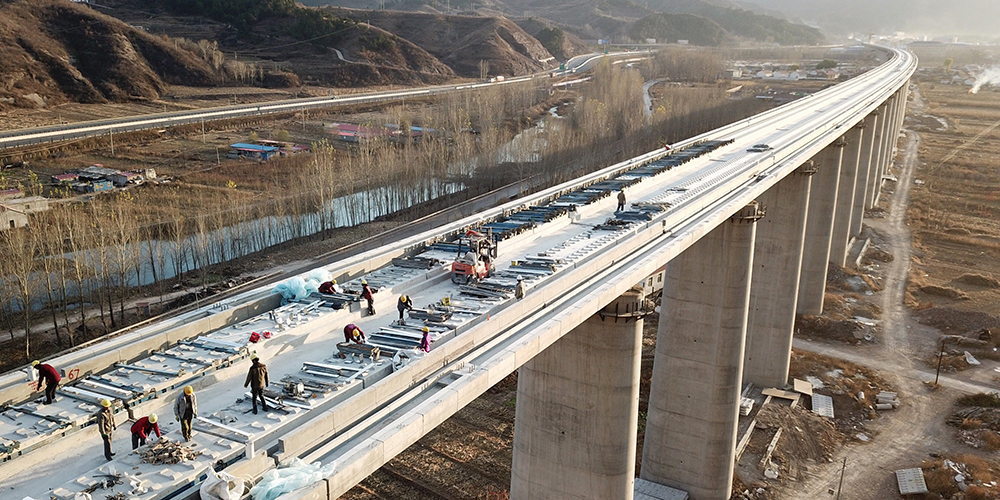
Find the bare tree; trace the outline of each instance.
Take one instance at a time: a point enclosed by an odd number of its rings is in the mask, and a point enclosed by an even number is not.
[[[36,259],[39,253],[39,242],[33,229],[23,228],[8,230],[0,233],[0,242],[3,246],[6,263],[5,270],[9,275],[15,291],[16,305],[20,312],[23,321],[24,341],[24,353],[26,360],[31,358],[31,319],[34,301],[37,291],[37,287],[35,283]]]

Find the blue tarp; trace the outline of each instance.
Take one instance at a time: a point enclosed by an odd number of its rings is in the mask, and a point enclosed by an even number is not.
[[[253,144],[241,143],[237,143],[232,145],[229,147],[236,149],[243,149],[256,151],[263,152],[275,152],[279,150],[279,147],[265,146]]]

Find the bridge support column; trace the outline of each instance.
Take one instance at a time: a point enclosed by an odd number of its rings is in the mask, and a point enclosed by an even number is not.
[[[841,266],[845,265],[851,237],[851,227],[858,173],[860,168],[862,147],[865,123],[862,121],[843,136],[846,141],[840,175],[833,235],[831,246],[831,261]]]
[[[908,103],[909,87],[908,89],[908,83],[901,88],[899,92],[900,102],[898,129],[901,130],[905,122],[906,111]]]
[[[640,478],[687,491],[693,500],[729,500],[734,467],[738,413],[756,221],[761,216],[756,203],[751,203],[728,221],[714,229],[668,264],[659,324]]]
[[[877,154],[873,160],[872,174],[870,179],[871,185],[871,195],[867,201],[867,208],[872,209],[877,205],[880,195],[881,189],[884,163],[884,159],[887,154],[886,147],[888,143],[886,139],[889,132],[888,124],[893,121],[888,101],[879,108],[880,118],[877,132],[876,133],[876,141],[878,145]]]
[[[638,409],[642,319],[619,317],[616,313],[639,311],[643,298],[641,290],[633,289],[590,318],[519,368],[510,499],[516,500],[631,500],[633,496]]]
[[[812,171],[812,165],[807,164],[778,182],[757,199],[767,214],[757,223],[743,371],[743,382],[750,382],[759,387],[782,387],[787,383],[804,243]]]
[[[858,173],[852,212],[851,231],[852,236],[860,236],[862,231],[864,214],[866,206],[866,198],[870,184],[869,179],[872,174],[872,162],[873,154],[877,147],[875,141],[875,135],[879,119],[877,110],[864,119],[864,129],[859,160]]]
[[[844,142],[839,138],[817,155],[813,160],[817,172],[814,176],[811,187],[801,274],[800,278],[797,309],[799,314],[817,315],[822,313],[824,300],[825,289],[835,217]]]
[[[891,166],[895,157],[895,153],[898,142],[899,127],[900,121],[898,116],[900,104],[898,91],[890,100],[890,112],[891,118],[888,124],[888,128],[886,136],[887,144],[886,149],[886,153],[883,159],[883,174],[889,174]]]

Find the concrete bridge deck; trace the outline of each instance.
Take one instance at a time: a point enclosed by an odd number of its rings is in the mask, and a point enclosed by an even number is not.
[[[753,258],[754,230],[768,215],[754,200],[774,198],[766,209],[785,218],[772,225],[802,232],[776,233],[775,241],[798,240],[798,247],[763,249],[757,257],[780,250],[792,253],[794,291],[815,301],[815,291],[799,285],[806,282],[805,242],[818,241],[824,273],[834,235],[834,214],[877,198],[880,182],[861,181],[861,171],[880,181],[889,157],[898,130],[908,79],[916,62],[907,54],[893,51],[894,57],[880,68],[812,96],[677,145],[676,158],[708,139],[724,143],[674,168],[636,180],[635,171],[671,159],[663,149],[457,223],[326,268],[343,282],[377,274],[384,284],[376,305],[381,314],[366,318],[355,304],[348,309],[283,311],[278,316],[288,327],[281,331],[267,313],[278,305],[273,295],[261,290],[230,300],[227,308],[194,312],[181,338],[222,336],[237,346],[236,366],[217,369],[197,380],[203,421],[195,440],[207,459],[157,472],[136,463],[135,455],[121,456],[110,465],[144,472],[150,490],[138,498],[167,498],[190,491],[214,462],[233,463],[232,469],[253,476],[274,465],[274,460],[298,457],[338,464],[332,476],[293,497],[334,499],[502,378],[527,363],[534,377],[566,376],[555,361],[533,362],[550,346],[560,352],[576,330],[599,316],[591,331],[602,332],[612,303],[635,312],[639,301],[621,298],[668,262],[668,287],[663,306],[676,305],[676,324],[684,323],[684,304],[701,304],[704,296],[677,296],[673,291],[698,289],[697,283],[678,288],[686,279],[717,280],[709,291],[727,290],[733,297],[703,305],[699,318],[717,309],[738,311],[712,321],[718,331],[734,328],[732,336],[711,341],[711,332],[700,333],[730,360],[700,359],[708,393],[717,371],[728,376],[718,387],[739,387],[742,371],[756,364],[780,365],[781,359],[743,361],[751,291],[750,265],[768,261]],[[488,299],[461,296],[461,289],[447,280],[446,261],[422,271],[386,271],[394,257],[419,255],[427,244],[524,207],[558,203],[559,197],[588,185],[616,178],[632,183],[626,189],[630,203],[649,208],[648,219],[624,220],[615,230],[596,229],[614,215],[615,199],[609,196],[578,207],[573,220],[566,213],[501,242],[498,285],[522,271],[509,263],[542,256],[555,262],[555,272],[530,274],[528,296],[518,301],[505,292]],[[451,295],[466,311],[445,328],[433,324],[437,341],[427,355],[412,354],[407,362],[353,358],[350,364],[333,356],[344,324],[354,322],[371,334],[395,319],[394,301],[401,292],[412,296],[419,307]],[[69,498],[89,485],[102,463],[94,431],[83,428],[58,441],[62,450],[68,443],[77,446],[69,455],[54,459],[44,446],[0,467],[0,474],[20,494],[42,497],[50,487],[56,497]],[[272,380],[300,376],[309,362],[337,369],[328,392],[264,415],[247,415],[241,384],[249,332],[277,330],[273,339],[251,346],[271,368]],[[562,448],[548,444],[543,432],[528,446],[515,449],[515,498],[532,498],[540,488],[566,499],[573,486],[524,474],[517,461]],[[573,472],[608,498],[631,498],[632,482],[627,463],[596,480],[584,452]],[[715,469],[694,468],[684,472],[725,489],[727,442],[709,439]],[[643,479],[688,490],[696,500],[722,497],[710,488],[644,472]],[[892,117],[873,143],[853,131],[872,116]],[[780,187],[789,192],[790,180],[815,174],[828,189],[791,189],[800,195],[775,197]],[[780,315],[789,322],[797,300],[783,300],[789,293],[759,279],[753,282],[775,301],[793,304]],[[859,141],[852,175],[842,177],[844,158],[841,142]],[[159,397],[131,403],[133,412],[158,411],[172,394],[161,393]],[[671,359],[691,348],[683,337],[662,339],[673,350],[657,358]],[[814,221],[803,199],[825,203],[828,220]],[[98,372],[110,354],[104,349],[87,359],[93,364],[81,373]],[[728,432],[729,418],[698,428],[709,435]],[[575,347],[553,359],[577,360],[596,347]],[[391,351],[401,339],[390,332],[372,340]],[[545,423],[520,414],[518,425],[540,432]],[[598,421],[622,412],[620,407],[588,410]],[[719,392],[719,408],[737,407],[726,391]],[[723,260],[699,261],[721,250],[729,252]],[[763,142],[773,149],[748,153],[747,148]],[[663,381],[678,376],[666,361]],[[220,324],[189,325],[218,315]],[[838,198],[838,185],[849,186],[851,195]],[[740,224],[742,236],[719,230]],[[20,464],[32,463],[32,474],[18,473]],[[688,447],[667,433],[658,439]],[[148,353],[128,353],[123,359],[148,358]],[[775,263],[774,276],[791,276]],[[876,161],[860,162],[865,148]],[[806,238],[810,223],[819,236]],[[119,451],[128,440],[116,435]],[[846,225],[836,236],[849,239]],[[161,381],[176,389],[176,378]],[[691,369],[691,359],[675,361]],[[660,415],[667,423],[675,410]],[[17,395],[15,383],[4,394]],[[661,323],[661,338],[671,328]],[[744,284],[733,287],[734,275]],[[700,347],[691,356],[705,356]]]

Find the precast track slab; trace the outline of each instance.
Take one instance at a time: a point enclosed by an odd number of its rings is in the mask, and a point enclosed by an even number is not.
[[[329,275],[350,274],[343,297],[306,296],[238,322],[76,381],[63,390],[54,406],[25,402],[0,414],[0,442],[12,460],[0,467],[12,495],[67,498],[94,487],[93,479],[110,471],[145,471],[118,432],[115,444],[118,458],[103,464],[99,439],[88,425],[99,397],[109,397],[138,416],[155,410],[168,417],[161,420],[170,439],[179,438],[177,427],[169,418],[169,407],[182,385],[195,385],[200,413],[192,445],[207,458],[140,475],[140,490],[127,483],[94,494],[125,493],[139,499],[167,498],[198,484],[210,464],[244,462],[255,451],[261,469],[274,465],[259,459],[265,451],[282,460],[296,456],[329,461],[361,456],[388,459],[522,363],[558,335],[593,313],[595,304],[639,282],[655,270],[660,249],[674,253],[712,228],[708,224],[732,213],[825,146],[822,141],[857,122],[901,84],[899,74],[912,71],[912,58],[899,54],[883,67],[826,91],[688,141],[669,152],[660,150],[458,223],[324,268]],[[458,254],[453,238],[470,227],[482,230],[497,242],[496,273],[476,284],[452,283],[448,269]],[[270,410],[252,415],[244,379],[251,351],[269,366],[271,385],[267,393]],[[375,316],[368,316],[356,298],[363,278],[376,289]],[[337,488],[347,488],[371,471],[358,468],[335,473]],[[365,345],[346,344],[342,327],[354,322],[369,338]],[[396,298],[405,292],[416,306],[403,324],[397,323]],[[57,445],[73,429],[84,446],[56,454]],[[614,190],[625,187],[630,205],[616,213]],[[430,353],[416,349],[424,325],[432,332]],[[518,275],[527,282],[528,297],[518,301],[512,295]],[[46,456],[27,473],[17,473],[17,461]],[[746,147],[764,141],[775,150],[749,154]],[[588,282],[606,275],[609,283]],[[261,341],[249,342],[255,332]]]

